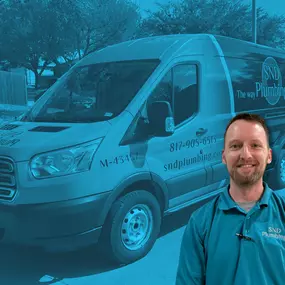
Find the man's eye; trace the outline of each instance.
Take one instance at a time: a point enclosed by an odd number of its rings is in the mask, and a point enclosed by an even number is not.
[[[254,149],[255,148],[260,147],[260,145],[258,144],[253,144]]]
[[[233,144],[232,146],[231,144],[231,148],[235,148],[233,149],[238,148],[238,145],[237,144]]]

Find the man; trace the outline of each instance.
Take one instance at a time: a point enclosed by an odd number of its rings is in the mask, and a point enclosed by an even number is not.
[[[226,166],[230,176],[230,185],[218,196],[195,211],[190,218],[183,237],[176,280],[176,285],[255,285],[285,285],[285,200],[270,189],[263,179],[266,165],[272,162],[272,151],[269,145],[269,137],[268,130],[263,119],[256,115],[248,114],[239,114],[230,121],[225,133],[222,160]]]

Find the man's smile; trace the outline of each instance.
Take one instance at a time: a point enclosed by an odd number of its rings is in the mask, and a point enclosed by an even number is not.
[[[243,165],[239,165],[236,167],[241,168],[251,168],[257,166],[254,164],[245,164]]]

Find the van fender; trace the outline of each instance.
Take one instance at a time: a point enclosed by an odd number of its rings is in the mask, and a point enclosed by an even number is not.
[[[164,211],[168,210],[169,204],[169,193],[167,185],[165,181],[158,175],[152,172],[151,171],[151,176],[154,183],[162,190],[164,198]]]
[[[107,199],[104,206],[99,218],[100,224],[103,225],[106,218],[113,204],[118,198],[131,191],[140,189],[147,190],[143,188],[146,184],[151,183],[155,188],[155,192],[159,197],[163,207],[163,211],[167,210],[168,206],[168,190],[165,182],[158,175],[148,172],[139,172],[121,181],[119,185],[109,192],[111,193]],[[140,186],[140,182],[141,184],[143,186]]]

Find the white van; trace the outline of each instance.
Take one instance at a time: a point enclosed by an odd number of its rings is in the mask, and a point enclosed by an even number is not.
[[[258,113],[265,118],[269,125],[274,158],[265,175],[266,180],[273,189],[284,188],[285,174],[284,170],[285,94],[282,80],[285,73],[285,52],[227,37],[200,34],[196,35],[175,35],[145,38],[113,45],[91,54],[79,62],[57,81],[35,104],[29,111],[15,121],[1,126],[0,141],[0,243],[39,246],[52,251],[71,250],[101,242],[115,261],[126,264],[143,257],[150,251],[159,234],[162,218],[168,214],[218,194],[229,181],[227,172],[221,158],[226,125],[233,116],[241,112]]]

